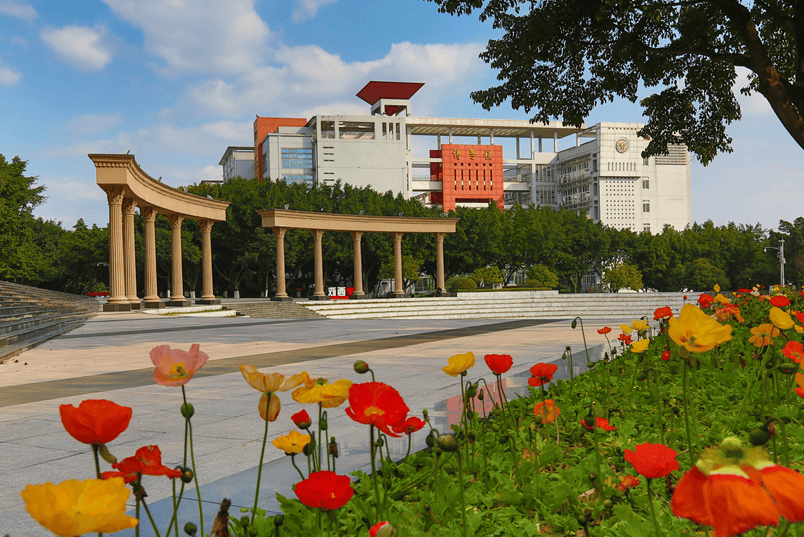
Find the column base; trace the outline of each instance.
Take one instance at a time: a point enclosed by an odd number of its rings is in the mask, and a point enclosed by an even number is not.
[[[410,298],[410,295],[403,293],[393,293],[389,295],[389,298]]]
[[[142,306],[146,309],[154,309],[152,308],[158,309],[164,307],[164,303],[160,300],[157,300],[153,301],[143,301]]]
[[[175,300],[171,299],[166,302],[166,306],[171,307],[187,307],[191,306],[191,302],[190,301],[185,299],[181,299]]]
[[[206,299],[200,298],[202,299],[196,299],[195,302],[196,305],[219,305],[221,304],[221,300],[217,299]]]
[[[129,303],[131,310],[138,310],[142,308],[141,302],[137,301],[139,302],[133,302]]]
[[[364,299],[366,298],[366,294],[362,292],[359,294],[355,292],[348,298],[353,299]]]
[[[127,303],[107,303],[103,305],[103,312],[112,312],[131,311],[131,305]]]
[[[313,295],[308,297],[310,301],[311,300],[316,300],[318,301],[329,300],[329,297],[325,295]]]
[[[293,301],[293,298],[289,296],[274,296],[270,298],[271,301],[284,302],[289,302]]]

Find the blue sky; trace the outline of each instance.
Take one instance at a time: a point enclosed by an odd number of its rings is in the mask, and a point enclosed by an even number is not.
[[[47,188],[48,200],[35,213],[71,228],[79,218],[105,227],[108,216],[104,193],[95,185],[95,173],[87,153],[122,153],[129,149],[146,172],[174,187],[221,176],[219,160],[228,145],[251,145],[254,115],[308,117],[316,113],[367,113],[369,107],[354,95],[371,79],[425,82],[411,104],[414,115],[527,119],[527,114],[504,106],[488,112],[471,102],[469,91],[493,86],[495,74],[477,57],[496,31],[473,16],[457,18],[438,13],[435,4],[419,0],[80,0],[74,1],[0,0],[0,152],[8,159],[16,155],[29,162],[28,172]],[[744,119],[730,128],[735,153],[719,155],[711,166],[692,165],[692,212],[694,221],[712,220],[719,225],[730,221],[776,228],[780,219],[791,220],[803,215],[799,204],[804,195],[802,151],[786,134],[761,97],[740,97]],[[602,121],[642,122],[640,106],[624,101],[597,107],[587,120],[587,126]]]

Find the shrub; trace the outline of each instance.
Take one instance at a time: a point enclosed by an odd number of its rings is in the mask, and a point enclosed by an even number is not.
[[[526,285],[529,287],[554,289],[558,284],[558,276],[549,268],[542,264],[537,264],[529,268],[527,276]]]
[[[625,263],[621,263],[605,272],[602,281],[603,285],[607,287],[611,292],[615,292],[621,289],[630,289],[637,291],[643,287],[642,275],[636,266]]]
[[[449,281],[447,284],[447,288],[449,292],[455,292],[460,291],[473,290],[477,288],[475,281],[471,278],[467,277],[460,277]]]
[[[488,267],[476,269],[469,277],[475,282],[477,287],[482,287],[502,283],[502,276],[498,267],[492,266],[493,267]]]

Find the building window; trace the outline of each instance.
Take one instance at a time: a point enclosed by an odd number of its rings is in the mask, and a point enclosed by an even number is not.
[[[281,148],[282,168],[303,168],[312,169],[312,148]]]
[[[284,175],[283,178],[288,184],[295,183],[313,183],[313,176],[311,175],[299,174],[301,175]]]
[[[643,201],[643,213],[649,213],[650,211],[650,202],[648,201]]]
[[[649,189],[649,179],[643,179],[642,182],[642,188],[645,189]]]
[[[643,227],[643,232],[651,233],[650,232],[650,226],[649,224],[645,224]]]

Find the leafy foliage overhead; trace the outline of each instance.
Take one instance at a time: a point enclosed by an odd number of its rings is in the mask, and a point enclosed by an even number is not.
[[[491,18],[494,28],[503,30],[502,38],[490,40],[481,58],[498,71],[499,86],[471,93],[474,100],[488,109],[510,99],[514,109],[535,110],[534,121],[562,118],[565,123],[579,126],[595,106],[621,97],[636,103],[640,83],[656,92],[641,101],[649,120],[640,133],[651,138],[644,156],[666,153],[668,143],[684,143],[706,165],[719,152],[730,152],[731,139],[726,133],[726,126],[742,116],[733,91],[737,67],[745,67],[750,73],[748,85],[740,90],[743,94],[762,93],[789,134],[804,148],[804,11],[796,0],[763,1],[737,0],[627,0],[602,2],[595,0],[429,0],[439,4],[439,11],[459,15],[479,10],[481,22]]]

